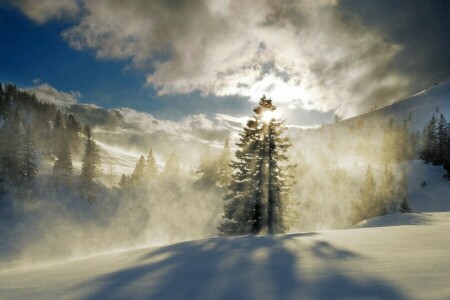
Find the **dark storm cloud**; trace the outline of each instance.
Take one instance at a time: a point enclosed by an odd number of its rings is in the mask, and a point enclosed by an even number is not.
[[[363,25],[378,32],[389,42],[402,46],[401,50],[397,53],[391,63],[392,69],[407,74],[411,81],[411,89],[417,91],[427,88],[436,83],[450,78],[450,1],[444,0],[421,1],[401,0],[380,0],[374,1],[342,0],[340,5],[345,12],[358,16]]]

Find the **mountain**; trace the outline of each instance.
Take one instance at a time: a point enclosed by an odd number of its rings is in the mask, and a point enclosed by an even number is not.
[[[422,130],[433,114],[437,116],[442,113],[450,121],[450,79],[420,92],[405,99],[385,107],[375,109],[370,112],[342,121],[344,123],[356,123],[361,120],[368,122],[372,122],[376,123],[382,120],[388,120],[391,118],[398,122],[408,121],[408,125],[411,131],[422,131]]]

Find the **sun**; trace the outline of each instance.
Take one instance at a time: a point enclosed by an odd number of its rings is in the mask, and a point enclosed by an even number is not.
[[[268,110],[263,112],[261,118],[262,122],[267,123],[269,123],[275,119],[278,119],[279,117],[279,113],[277,111],[273,110]]]

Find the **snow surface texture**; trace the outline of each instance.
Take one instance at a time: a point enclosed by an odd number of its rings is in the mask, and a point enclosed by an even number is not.
[[[147,248],[100,256],[33,269],[0,271],[0,299],[176,299],[424,299],[447,299],[450,295],[449,275],[450,263],[450,240],[447,235],[450,230],[450,212],[419,215],[389,215],[369,221],[366,225],[382,225],[391,227],[366,228],[324,231],[273,236],[248,236],[232,238],[219,238],[187,242],[156,248]],[[404,223],[415,225],[396,226]]]

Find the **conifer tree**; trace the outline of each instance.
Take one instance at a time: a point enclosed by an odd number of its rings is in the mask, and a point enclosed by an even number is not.
[[[450,123],[448,123],[447,126],[447,140],[444,155],[444,161],[443,166],[447,173],[443,177],[449,180],[450,180]]]
[[[119,187],[123,190],[127,190],[129,188],[130,184],[130,179],[124,174],[123,173],[119,183]]]
[[[10,190],[19,185],[21,179],[20,168],[21,159],[20,157],[22,146],[21,125],[17,108],[14,113],[8,113],[4,118],[2,127],[0,127],[0,138],[3,144],[0,148],[0,164],[1,176],[4,187],[8,190]]]
[[[407,196],[405,196],[400,204],[399,212],[402,213],[411,213],[412,211],[407,200]]]
[[[145,162],[145,174],[147,179],[152,179],[157,177],[158,173],[156,161],[156,160],[153,154],[153,150],[151,149],[150,149]]]
[[[70,186],[72,178],[73,171],[72,158],[71,153],[69,148],[69,144],[64,131],[60,132],[59,142],[55,151],[56,159],[53,168],[53,174],[56,187],[62,186],[66,188]]]
[[[371,165],[369,164],[366,170],[364,179],[362,185],[359,201],[353,206],[353,219],[354,223],[358,223],[359,221],[378,216],[383,215],[387,213],[386,208],[382,200],[376,193],[377,188],[372,169]]]
[[[21,166],[20,164],[21,174],[22,188],[26,198],[30,197],[32,187],[32,183],[38,171],[37,169],[36,160],[37,159],[33,141],[33,137],[30,124],[28,125],[25,132],[23,136],[22,150],[21,157]]]
[[[10,100],[10,95],[7,91],[8,89],[8,85],[4,86],[6,87],[1,86],[0,91],[0,116],[2,116],[4,118],[9,117],[9,116],[11,112],[11,107],[10,103],[11,99]]]
[[[445,118],[443,114],[440,114],[440,117],[437,125],[436,140],[436,152],[434,164],[439,165],[444,164],[445,160],[448,133],[447,132],[447,123]]]
[[[142,183],[143,177],[144,179],[144,174],[146,166],[146,163],[145,158],[142,154],[139,159],[131,176],[131,180],[132,184],[136,185],[140,183]]]
[[[408,213],[412,212],[407,200],[408,196],[408,181],[407,174],[406,170],[403,170],[398,187],[397,194],[398,199],[402,199],[399,210],[402,213]]]
[[[75,153],[79,153],[80,143],[79,133],[81,133],[82,129],[82,127],[80,123],[76,120],[73,114],[69,114],[66,119],[66,128],[67,136],[69,143],[70,147]]]
[[[436,162],[436,157],[435,157],[437,150],[436,152],[437,147],[436,143],[437,141],[436,134],[437,136],[436,119],[434,115],[432,117],[426,126],[423,131],[422,143],[420,157],[423,160],[427,163],[432,163]]]
[[[198,180],[194,183],[198,187],[205,188],[209,188],[215,186],[219,179],[219,173],[218,164],[216,159],[212,158],[208,148],[206,152],[202,156],[202,158],[199,166],[195,173],[198,177]]]
[[[389,213],[395,213],[397,209],[396,208],[396,201],[395,178],[390,165],[386,164],[384,170],[382,179],[379,190],[380,190],[379,195],[380,199],[384,204],[386,208]]]
[[[231,180],[231,174],[232,170],[230,166],[231,158],[231,153],[228,138],[225,142],[222,152],[219,157],[218,160],[217,165],[218,179],[218,183],[220,187],[225,187],[229,185]]]
[[[95,181],[99,168],[100,160],[98,151],[97,146],[95,142],[91,136],[91,131],[89,126],[85,126],[86,140],[86,144],[85,149],[84,156],[82,160],[82,168],[80,178],[80,192],[83,197],[90,203],[92,203],[96,200],[98,192],[98,188]]]
[[[288,167],[286,153],[290,145],[288,139],[282,136],[286,129],[283,122],[275,119],[272,115],[276,109],[271,100],[262,96],[258,106],[254,109],[255,115],[247,124],[240,136],[240,140],[237,144],[238,148],[235,154],[237,160],[230,163],[234,170],[228,192],[225,196],[224,221],[218,228],[221,234],[227,235],[268,233],[269,234],[286,232],[287,227],[283,219],[286,213],[284,204],[287,200],[289,189],[289,177],[287,173]]]

